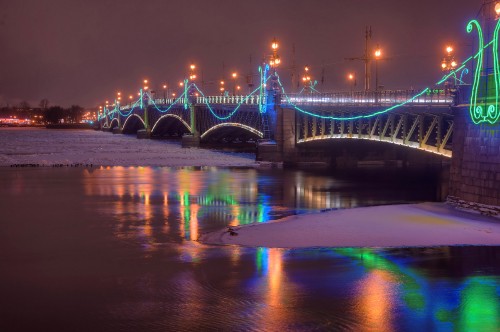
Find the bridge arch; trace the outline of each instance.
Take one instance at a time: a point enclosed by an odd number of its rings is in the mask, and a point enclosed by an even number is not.
[[[146,128],[144,120],[138,115],[136,114],[131,114],[131,115],[127,117],[123,125],[122,133],[127,134],[132,134],[137,133],[138,130]]]
[[[313,137],[309,137],[304,139],[300,139],[296,142],[299,146],[305,144],[310,144],[314,142],[324,142],[342,140],[365,141],[369,141],[384,144],[391,144],[407,148],[414,149],[443,156],[448,158],[452,158],[452,151],[450,150],[429,145],[422,145],[417,142],[408,141],[406,142],[402,139],[381,138],[378,136],[374,137],[364,136],[352,136],[352,137],[345,135],[334,135],[322,137],[320,136]]]
[[[232,138],[242,138],[243,140],[254,139],[258,139],[263,138],[263,133],[256,129],[250,126],[239,123],[227,122],[229,123],[221,123],[216,125],[212,127],[207,130],[200,136],[201,140],[208,140],[212,138],[219,139],[223,137],[231,139]]]
[[[153,126],[151,132],[152,136],[159,136],[159,137],[167,135],[178,134],[180,137],[183,134],[193,132],[189,124],[179,116],[175,114],[165,114],[158,119]]]
[[[109,127],[108,127],[110,131],[113,130],[114,127],[118,127],[119,123],[118,125],[118,120],[119,119],[115,118],[114,119],[113,118],[109,124]]]

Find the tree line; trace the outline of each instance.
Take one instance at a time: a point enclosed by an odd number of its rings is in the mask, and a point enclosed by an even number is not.
[[[29,103],[24,101],[15,106],[6,106],[0,107],[0,118],[10,118],[14,117],[33,120],[32,122],[41,124],[74,123],[80,123],[85,112],[84,108],[78,105],[73,105],[66,108],[59,106],[49,106],[49,101],[46,99],[42,99],[37,107],[32,107]]]

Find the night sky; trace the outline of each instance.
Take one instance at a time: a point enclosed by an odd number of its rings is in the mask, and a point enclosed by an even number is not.
[[[446,44],[453,44],[457,50],[457,59],[461,60],[472,53],[472,40],[465,31],[466,23],[476,16],[484,0],[255,0],[251,1],[197,0],[0,0],[0,106],[17,104],[24,100],[36,107],[42,98],[48,98],[51,105],[68,106],[72,104],[93,107],[113,98],[118,90],[127,95],[138,90],[144,78],[148,78],[155,89],[165,82],[175,85],[186,75],[188,66],[192,61],[198,65],[198,77],[203,70],[204,90],[214,94],[217,88],[213,82],[220,80],[224,61],[227,78],[233,70],[246,75],[250,70],[249,58],[252,54],[254,74],[265,53],[270,53],[270,44],[273,37],[279,40],[282,67],[279,71],[282,78],[290,77],[292,60],[292,43],[296,50],[295,62],[301,74],[304,65],[309,64],[314,79],[320,80],[322,68],[326,69],[324,85],[317,88],[322,91],[349,90],[346,75],[351,71],[358,74],[358,88],[362,88],[363,62],[348,62],[343,58],[361,56],[364,50],[364,30],[366,25],[371,25],[373,30],[373,45],[379,44],[388,60],[380,64],[380,83],[387,88],[422,88],[436,82],[441,75],[440,64]]]

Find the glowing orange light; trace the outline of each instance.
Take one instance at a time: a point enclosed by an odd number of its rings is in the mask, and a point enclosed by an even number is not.
[[[277,50],[279,46],[277,40],[276,42],[276,38],[274,38],[272,43],[271,46],[273,50]]]
[[[382,55],[382,53],[380,49],[377,49],[375,52],[375,57],[378,58]]]
[[[451,46],[447,46],[446,50],[448,54],[449,53],[453,52],[453,48]]]
[[[237,77],[237,73],[235,72],[233,72],[232,75],[233,78],[236,78]]]

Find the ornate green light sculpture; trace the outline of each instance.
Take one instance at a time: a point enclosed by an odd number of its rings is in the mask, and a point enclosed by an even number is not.
[[[485,87],[484,93],[482,95],[482,101],[478,99],[481,76],[481,72],[483,68],[484,51],[485,49],[482,28],[477,20],[471,20],[467,26],[467,32],[470,33],[476,28],[478,33],[479,50],[477,56],[477,62],[474,74],[474,80],[471,93],[469,112],[472,120],[475,124],[487,123],[492,124],[498,123],[500,116],[499,102],[500,84],[500,71],[498,50],[500,25],[500,19],[497,23],[494,31],[493,38],[492,52],[493,56],[493,73],[495,85],[494,93],[491,97]]]

